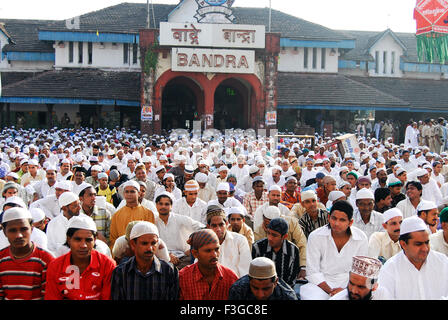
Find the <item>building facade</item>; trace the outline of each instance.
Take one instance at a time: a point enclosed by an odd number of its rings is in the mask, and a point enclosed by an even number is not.
[[[28,127],[75,126],[140,128],[147,133],[161,133],[164,129],[191,128],[201,120],[201,128],[277,128],[282,131],[290,131],[307,126],[330,133],[351,130],[356,122],[396,119],[402,122],[444,116],[448,111],[447,64],[418,62],[415,34],[396,33],[389,29],[382,32],[332,30],[276,10],[269,14],[269,9],[233,7],[233,0],[211,1],[181,0],[178,5],[155,4],[148,9],[146,4],[125,3],[62,21],[0,19],[0,67],[2,86],[0,101],[0,121],[2,126],[13,125]],[[63,120],[67,115],[70,120],[68,125]]]

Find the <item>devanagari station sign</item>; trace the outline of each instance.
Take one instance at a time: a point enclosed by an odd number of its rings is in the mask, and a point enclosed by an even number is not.
[[[160,22],[160,45],[165,46],[196,47],[231,48],[265,49],[265,26],[253,25],[210,24],[192,23],[176,23]]]

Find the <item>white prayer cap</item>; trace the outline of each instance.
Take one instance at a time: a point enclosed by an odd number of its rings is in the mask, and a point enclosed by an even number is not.
[[[28,165],[37,166],[39,165],[37,160],[33,159],[32,159],[28,161]]]
[[[85,216],[73,216],[69,221],[67,226],[67,230],[72,228],[76,229],[80,229],[89,230],[93,232],[97,232],[97,228],[95,223],[92,218]]]
[[[361,256],[354,256],[352,262],[351,272],[358,275],[371,279],[377,279],[382,263],[377,259],[369,257]]]
[[[263,214],[263,216],[267,219],[271,220],[273,219],[280,218],[281,213],[279,208],[275,206],[268,206],[268,208],[266,208]]]
[[[18,173],[13,172],[10,172],[6,175],[9,176],[15,179],[16,180],[20,179],[18,178],[20,177],[16,174]]]
[[[365,153],[367,154],[363,154],[361,157],[361,160],[365,160],[365,159],[369,158],[369,154]]]
[[[404,234],[408,234],[408,233],[420,231],[424,231],[428,230],[428,229],[425,223],[422,219],[415,215],[414,216],[413,216],[403,219],[400,229],[400,236]]]
[[[333,202],[342,197],[345,197],[345,194],[341,191],[331,191],[328,197],[329,202],[330,201],[334,201]]]
[[[68,191],[61,194],[61,195],[58,200],[59,205],[61,208],[70,204],[74,202],[79,199],[78,195],[77,195],[72,192]]]
[[[269,188],[268,192],[275,191],[283,192],[281,191],[281,187],[277,185],[273,184],[275,185],[273,185]]]
[[[28,159],[24,158],[26,159],[22,159],[20,162],[20,166],[21,166],[26,163],[28,163]]]
[[[399,168],[396,172],[397,176],[401,175],[402,173],[407,172],[405,169],[401,168]]]
[[[160,171],[165,169],[166,171],[166,168],[165,167],[161,165],[162,166],[158,166],[155,170],[156,173],[160,172]]]
[[[98,179],[103,179],[104,178],[108,179],[108,175],[104,172],[100,172],[98,175]]]
[[[363,199],[370,199],[375,200],[373,192],[368,189],[364,188],[360,190],[359,190],[356,195],[356,200]]]
[[[17,196],[13,196],[6,198],[2,206],[3,209],[5,205],[10,204],[14,204],[19,206],[23,208],[27,208],[26,204],[25,203],[21,197]]]
[[[109,150],[107,153],[108,156],[111,156],[115,155],[115,154],[114,150],[110,149]]]
[[[144,155],[141,159],[142,163],[147,163],[151,162],[151,158],[150,157],[145,155],[145,157]]]
[[[95,165],[91,167],[91,171],[99,171],[99,172],[103,171],[103,168],[99,165]]]
[[[302,192],[300,196],[301,196],[301,200],[302,202],[306,200],[313,199],[317,200],[317,196],[315,192],[312,190],[309,190]]]
[[[158,236],[159,238],[159,232],[157,228],[153,223],[146,221],[140,221],[134,225],[131,230],[130,236],[130,240],[132,240],[144,235],[149,234],[153,234]]]
[[[30,212],[25,208],[18,207],[14,207],[9,209],[4,212],[1,223],[3,223],[15,220],[26,219],[32,219],[32,216]]]
[[[138,192],[140,189],[140,184],[134,180],[131,180],[127,181],[127,182],[123,184],[123,190],[127,187],[134,187]]]
[[[195,180],[199,183],[206,183],[208,180],[208,176],[205,174],[201,172],[198,172],[195,176]]]
[[[266,279],[270,279],[277,276],[275,265],[275,263],[271,259],[264,257],[257,257],[251,261],[248,275],[252,278],[262,280]]]
[[[347,166],[343,166],[339,168],[339,173],[341,173],[343,171],[348,171],[348,167]]]
[[[252,165],[249,169],[249,174],[253,174],[261,170],[260,169],[260,168],[255,165]]]
[[[379,157],[377,160],[377,162],[379,162],[383,164],[385,164],[385,159],[383,157]]]
[[[199,183],[194,180],[190,180],[185,183],[184,188],[185,191],[198,191],[200,188]]]
[[[62,181],[57,181],[55,185],[55,188],[63,189],[64,190],[71,191],[72,189],[70,182],[71,181],[65,180],[60,180]]]
[[[383,213],[383,222],[385,223],[393,218],[398,217],[403,217],[403,215],[400,209],[396,208],[391,208]]]
[[[32,208],[29,210],[32,216],[33,223],[35,223],[44,220],[46,216],[43,210],[39,208]]]
[[[382,168],[378,168],[377,170],[377,174],[382,171],[386,172],[387,174],[387,170],[383,167]]]
[[[421,177],[427,174],[429,174],[427,170],[425,169],[418,169],[415,174],[417,178],[418,177]]]
[[[84,156],[81,154],[79,153],[77,154],[73,157],[73,160],[76,162],[83,162],[84,160]]]
[[[175,178],[174,175],[170,173],[167,173],[164,175],[162,180],[165,180],[171,177],[174,181]]]
[[[71,163],[69,159],[65,158],[61,161],[61,164],[70,164]]]
[[[26,193],[31,196],[33,196],[36,192],[36,191],[33,186],[32,184],[28,184],[25,188]]]
[[[219,168],[218,172],[227,171],[229,170],[227,166],[223,166],[219,167]]]
[[[56,166],[55,166],[51,164],[46,167],[46,171],[57,171],[57,170]]]
[[[79,191],[78,195],[79,197],[79,193],[87,188],[93,187],[92,185],[86,182],[82,182],[81,185],[78,186],[78,189]]]
[[[185,165],[184,172],[188,174],[192,174],[194,173],[194,169],[193,166],[189,165]]]
[[[433,201],[421,200],[416,209],[418,213],[419,212],[422,211],[426,211],[434,209],[437,209],[437,206]]]
[[[237,207],[226,208],[225,210],[227,214],[227,216],[230,216],[232,214],[239,214],[244,217],[245,215],[244,209],[243,211],[242,208],[237,206]]]
[[[230,190],[230,188],[229,183],[225,182],[226,183],[219,183],[219,184],[216,190],[217,192],[220,191],[224,191],[229,192]]]

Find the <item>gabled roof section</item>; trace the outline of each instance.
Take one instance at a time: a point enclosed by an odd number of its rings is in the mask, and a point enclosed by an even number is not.
[[[370,38],[367,45],[367,49],[370,50],[373,46],[384,38],[388,35],[389,35],[401,46],[404,51],[408,50],[407,49],[405,45],[397,36],[391,29],[388,29],[383,32],[378,34],[377,35]]]

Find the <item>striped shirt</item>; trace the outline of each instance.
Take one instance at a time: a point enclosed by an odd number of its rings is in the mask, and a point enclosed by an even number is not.
[[[308,213],[306,213],[300,218],[299,223],[299,224],[304,232],[306,237],[308,238],[309,234],[316,229],[323,226],[328,224],[328,213],[326,210],[318,209],[318,215],[316,220],[315,221],[310,217]]]
[[[228,298],[230,287],[239,279],[235,272],[230,269],[218,264],[211,287],[208,283],[200,271],[197,263],[184,267],[179,273],[179,280],[180,300],[227,300]]]
[[[34,244],[33,252],[27,257],[21,259],[17,259],[12,256],[9,246],[0,251],[0,298],[6,300],[43,300],[45,292],[47,266],[55,258],[48,252]]]
[[[282,246],[278,252],[275,252],[269,244],[268,240],[269,239],[265,238],[254,243],[252,249],[252,258],[254,259],[258,257],[265,257],[271,259],[275,263],[278,276],[282,279],[289,285],[292,287],[294,287],[296,279],[299,273],[300,269],[300,260],[299,251],[298,247],[288,240],[284,240]]]
[[[178,269],[171,264],[159,259],[155,256],[150,270],[144,275],[138,270],[135,255],[127,261],[119,265],[113,272],[111,290],[111,300],[178,300],[179,282]]]

